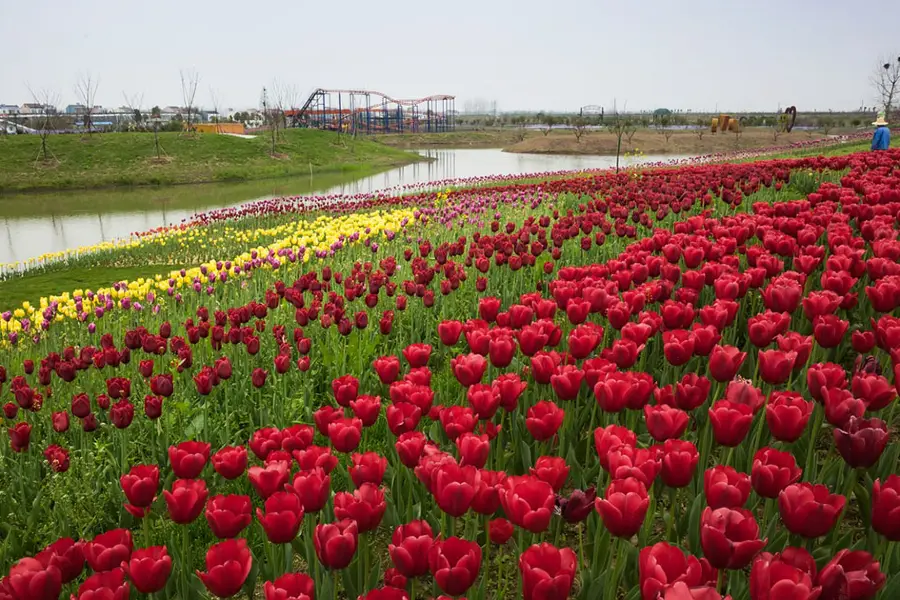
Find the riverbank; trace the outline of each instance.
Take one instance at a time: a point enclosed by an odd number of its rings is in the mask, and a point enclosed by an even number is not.
[[[714,135],[707,131],[702,132],[702,136],[693,131],[670,131],[668,139],[662,132],[654,130],[638,130],[630,138],[626,135],[622,139],[621,153],[632,152],[656,155],[674,154],[685,155],[704,155],[755,149],[821,139],[826,136],[818,131],[782,133],[776,139],[771,129],[761,128],[748,128],[738,136],[733,133],[719,133]],[[578,140],[572,131],[565,132],[559,131],[548,135],[530,136],[522,141],[503,148],[505,152],[539,154],[603,155],[615,155],[618,141],[615,134],[605,131],[588,131]]]
[[[199,134],[192,136],[167,132],[159,134],[161,153],[158,159],[153,133],[120,133],[98,134],[88,137],[74,134],[50,136],[47,141],[52,157],[49,161],[36,160],[41,144],[39,135],[8,136],[0,139],[0,193],[11,193],[50,190],[105,188],[123,186],[190,184],[216,182],[246,181],[302,175],[343,174],[364,176],[386,168],[400,166],[422,160],[421,156],[366,139],[357,139],[319,130],[289,129],[283,132],[276,146],[276,155],[271,153],[271,139],[266,133],[250,139],[225,135]]]
[[[588,155],[611,156],[616,155],[617,137],[608,131],[587,130],[579,141],[572,129],[554,129],[546,135],[541,130],[509,127],[501,129],[474,130],[439,133],[411,133],[383,135],[371,138],[385,145],[397,148],[439,149],[462,148],[501,148],[506,152],[526,154]],[[650,129],[639,129],[630,136],[623,135],[621,153],[638,151],[645,155],[704,155],[751,150],[817,140],[826,137],[822,131],[795,131],[789,134],[781,133],[776,138],[771,128],[748,128],[738,136],[732,133],[712,135],[707,129],[700,132],[689,130],[671,131],[668,140],[663,133]],[[857,130],[833,130],[829,135],[846,134]]]

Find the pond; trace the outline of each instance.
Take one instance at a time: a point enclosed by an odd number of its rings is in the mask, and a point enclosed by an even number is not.
[[[417,151],[432,160],[404,166],[366,177],[348,180],[346,175],[323,175],[234,183],[75,191],[5,196],[0,201],[0,264],[20,262],[43,254],[86,246],[127,236],[132,233],[181,222],[197,212],[237,205],[260,198],[310,194],[359,194],[388,189],[396,186],[458,178],[604,168],[615,165],[615,157],[599,156],[545,155],[505,153],[498,149],[438,149]],[[646,156],[642,160],[649,162],[686,158],[679,156]]]

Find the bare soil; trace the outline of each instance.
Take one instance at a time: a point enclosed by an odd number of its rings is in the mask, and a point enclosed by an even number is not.
[[[668,139],[663,134],[653,130],[638,130],[630,140],[623,135],[621,152],[640,152],[646,155],[677,154],[682,155],[701,155],[740,150],[746,150],[820,139],[826,136],[819,131],[783,133],[775,137],[771,129],[759,128],[748,128],[739,135],[732,133],[721,133],[713,134],[707,131],[701,136],[692,131],[673,131]],[[529,136],[520,142],[504,147],[504,151],[518,153],[608,155],[616,155],[617,138],[613,133],[593,131],[586,132],[579,142],[572,131],[557,131],[547,135]]]

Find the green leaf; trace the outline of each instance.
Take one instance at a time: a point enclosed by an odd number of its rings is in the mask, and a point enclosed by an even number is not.
[[[193,439],[198,433],[202,432],[205,426],[206,418],[205,413],[202,412],[195,415],[188,426],[185,430],[184,435],[185,439]]]
[[[688,533],[688,539],[691,553],[698,555],[702,554],[700,543],[700,519],[704,495],[698,495],[695,499],[692,505],[688,522],[689,526]]]

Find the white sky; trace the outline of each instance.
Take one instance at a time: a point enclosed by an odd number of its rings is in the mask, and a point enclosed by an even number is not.
[[[476,98],[496,102],[501,111],[520,109],[573,111],[586,104],[612,105],[614,99],[632,109],[772,110],[794,104],[800,112],[815,109],[851,109],[874,104],[875,95],[868,78],[880,55],[900,55],[900,1],[842,2],[834,0],[765,0],[734,2],[727,0],[636,1],[434,0],[416,2],[307,0],[256,2],[221,0],[217,2],[102,0],[28,0],[0,0],[0,103],[19,104],[32,101],[27,87],[57,91],[63,105],[77,101],[73,87],[80,73],[88,71],[100,80],[97,104],[122,106],[124,93],[144,96],[143,106],[181,104],[179,69],[195,69],[201,77],[197,101],[209,108],[213,89],[222,107],[257,107],[262,87],[274,81],[295,86],[304,98],[316,87],[378,90],[399,99],[442,93],[457,95],[457,110]]]

